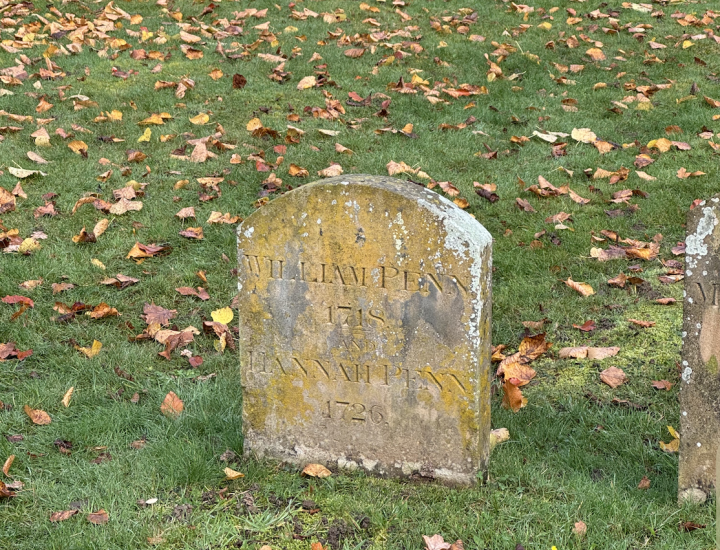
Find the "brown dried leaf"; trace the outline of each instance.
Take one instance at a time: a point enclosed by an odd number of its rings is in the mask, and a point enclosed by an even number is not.
[[[167,326],[170,320],[177,315],[177,310],[170,310],[154,304],[145,303],[143,308],[144,314],[142,317],[148,325],[154,324],[158,324],[162,326]]]
[[[628,380],[623,370],[613,366],[608,368],[604,370],[600,373],[600,380],[609,386],[614,389],[625,383]]]
[[[588,284],[583,282],[577,282],[573,280],[569,276],[568,280],[564,281],[566,285],[586,297],[595,294],[595,292],[592,287]]]
[[[631,318],[628,319],[629,322],[642,328],[648,328],[652,327],[656,325],[656,323],[651,321],[644,321]]]
[[[80,511],[76,509],[74,510],[68,510],[56,512],[53,512],[50,517],[50,522],[57,522],[64,521],[70,518]]]
[[[663,379],[664,380],[654,381],[652,383],[653,388],[660,390],[664,390],[668,391],[672,388],[673,384],[672,383],[668,381]]]
[[[87,520],[91,523],[98,525],[107,523],[109,520],[109,514],[103,509],[101,509],[96,512],[87,515]]]
[[[179,235],[183,236],[187,238],[198,240],[202,240],[204,238],[203,231],[202,227],[188,227],[188,228],[179,232]]]
[[[175,393],[171,391],[166,396],[160,408],[162,414],[170,418],[177,418],[183,411],[184,407],[184,403],[180,399]]]
[[[51,417],[44,411],[37,409],[33,409],[26,405],[23,408],[24,411],[34,424],[41,425],[46,425],[51,423]]]
[[[5,476],[9,476],[9,471],[14,461],[15,457],[14,453],[8,457],[3,465],[2,470],[5,475]]]
[[[511,379],[506,379],[503,385],[503,397],[502,406],[507,409],[509,409],[516,413],[527,404],[527,398],[523,397],[521,392],[518,386],[520,382],[516,379],[510,378]]]

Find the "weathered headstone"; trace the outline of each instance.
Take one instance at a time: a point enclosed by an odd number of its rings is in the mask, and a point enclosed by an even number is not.
[[[420,186],[387,177],[356,175],[326,179],[297,188],[253,213],[238,228],[240,338],[245,452],[299,464],[315,462],[391,476],[425,475],[453,484],[471,484],[486,467],[489,451],[490,406],[489,391],[490,376],[491,236],[474,218],[443,197]]]
[[[689,211],[687,222],[685,283],[685,295],[683,315],[683,344],[680,398],[681,416],[679,474],[679,498],[703,501],[714,490],[716,483],[716,456],[720,434],[720,291],[720,194]]]

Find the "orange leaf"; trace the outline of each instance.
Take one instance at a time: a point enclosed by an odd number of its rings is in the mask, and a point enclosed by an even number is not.
[[[317,464],[309,464],[302,470],[301,475],[307,477],[307,476],[312,477],[322,478],[329,477],[333,473],[323,465]]]
[[[28,416],[34,424],[41,425],[46,425],[51,423],[51,417],[44,411],[37,409],[33,409],[26,405],[23,408],[24,411]]]
[[[9,470],[13,463],[15,458],[15,455],[10,455],[6,460],[2,468],[3,473],[7,476],[9,476]]]
[[[582,295],[587,297],[594,294],[595,292],[592,287],[588,284],[583,282],[577,282],[572,280],[572,278],[568,278],[568,280],[563,282],[568,286]]]
[[[515,378],[511,378],[506,380],[503,386],[503,390],[504,394],[502,404],[504,408],[509,409],[516,413],[527,404],[527,398],[523,397],[519,387],[519,380]]]
[[[182,412],[184,408],[184,403],[180,399],[175,393],[171,391],[166,396],[160,408],[163,415],[170,418],[177,418]]]

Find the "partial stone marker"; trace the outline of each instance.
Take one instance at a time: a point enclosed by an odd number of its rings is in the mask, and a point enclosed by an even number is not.
[[[679,500],[704,501],[716,487],[716,456],[720,434],[720,292],[720,194],[711,199],[705,201],[689,212],[687,220],[685,288],[683,319],[683,336],[682,369],[680,395],[681,416],[679,474]]]
[[[243,394],[243,427],[246,453],[303,465],[314,463],[390,476],[424,476],[452,484],[469,485],[486,469],[490,446],[491,236],[480,223],[442,196],[412,183],[385,177],[355,175],[330,178],[297,188],[251,214],[238,228],[240,345]]]

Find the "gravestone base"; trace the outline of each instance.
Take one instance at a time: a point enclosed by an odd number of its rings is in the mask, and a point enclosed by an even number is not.
[[[303,465],[312,462],[392,476],[424,475],[453,484],[470,485],[488,465],[490,421],[490,308],[491,238],[482,225],[447,199],[416,184],[385,177],[356,175],[325,179],[290,191],[253,213],[238,228],[240,348],[245,453]]]
[[[415,476],[425,479],[432,479],[449,486],[464,487],[472,486],[480,479],[486,479],[487,462],[477,465],[477,472],[464,473],[447,468],[439,468],[430,463],[414,462],[398,462],[391,464],[383,464],[378,460],[355,453],[350,456],[338,456],[337,452],[324,451],[316,448],[310,448],[297,445],[291,450],[285,448],[272,442],[266,441],[262,437],[252,441],[245,440],[245,455],[262,459],[266,458],[295,465],[301,468],[308,464],[313,463],[321,464],[329,468],[351,472],[361,470],[375,476],[391,478],[407,478]]]

